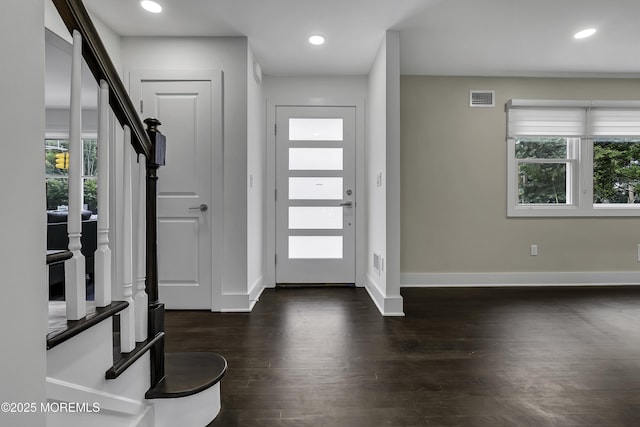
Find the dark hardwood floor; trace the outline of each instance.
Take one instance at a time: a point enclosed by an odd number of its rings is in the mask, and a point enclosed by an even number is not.
[[[382,318],[363,288],[267,289],[251,314],[172,311],[166,313],[167,351],[214,351],[226,356],[230,368],[221,383],[223,409],[211,426],[541,426],[640,426],[640,287],[601,287],[597,288],[532,288],[402,289],[406,318]]]

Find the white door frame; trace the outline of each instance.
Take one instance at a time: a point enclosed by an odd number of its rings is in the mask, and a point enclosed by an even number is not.
[[[154,80],[178,80],[193,81],[198,80],[211,82],[211,136],[212,140],[211,153],[211,202],[209,206],[211,226],[210,240],[212,260],[211,265],[211,293],[212,297],[211,306],[211,311],[222,311],[222,290],[224,246],[224,200],[223,115],[224,96],[223,91],[223,72],[219,70],[160,70],[154,69],[146,70],[142,69],[129,71],[129,88],[136,82]]]
[[[356,277],[356,286],[363,287],[366,282],[366,233],[367,229],[365,211],[366,207],[365,190],[365,129],[366,105],[364,99],[325,98],[295,97],[280,97],[267,98],[266,107],[267,138],[266,165],[266,247],[265,255],[266,277],[266,287],[275,287],[276,277],[275,261],[276,247],[276,206],[275,201],[276,179],[276,138],[275,134],[276,112],[276,107],[285,106],[301,107],[312,106],[347,107],[355,107],[356,121],[355,125],[356,141],[355,165],[356,169],[356,197],[355,202],[357,206],[356,213],[355,247],[356,253],[355,261]]]

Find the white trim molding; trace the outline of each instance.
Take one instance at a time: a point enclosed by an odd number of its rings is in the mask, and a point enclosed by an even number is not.
[[[252,301],[250,295],[247,293],[242,293],[232,294],[228,293],[226,294],[222,294],[221,303],[221,307],[220,312],[230,312],[228,313],[237,312],[251,312],[254,305],[255,305],[256,301]]]
[[[401,317],[405,316],[403,309],[403,300],[402,296],[386,296],[381,293],[380,288],[374,280],[367,274],[367,281],[365,287],[370,296],[370,297],[382,315],[386,317]]]
[[[264,276],[262,276],[252,284],[248,293],[226,293],[222,295],[221,302],[220,312],[251,312],[266,287],[266,284],[264,280]]]
[[[270,96],[266,91],[267,148],[266,157],[266,195],[275,195],[276,185],[276,136],[274,132],[274,128],[276,121],[276,108],[280,106],[316,106],[355,107],[356,113],[356,193],[355,206],[365,206],[365,116],[366,107],[365,92],[359,94],[357,88],[345,95],[336,95],[332,79],[301,78],[298,82],[303,82],[303,86],[298,86],[295,82],[287,89],[275,96]],[[276,218],[274,197],[267,197],[266,204],[266,274],[264,279],[266,287],[274,287],[277,281],[276,276],[275,254],[276,238],[275,228]],[[356,258],[355,263],[356,271],[355,284],[362,286],[366,281],[365,272],[366,268],[365,223],[364,208],[358,208],[356,212]],[[308,96],[308,93],[318,93],[319,89],[326,93],[324,97]],[[347,79],[349,87],[358,87],[358,81]],[[343,87],[344,80],[339,79],[340,85],[335,87]],[[313,88],[310,92],[308,88]]]
[[[264,276],[260,276],[250,287],[249,295],[249,299],[251,303],[251,309],[253,306],[259,299],[263,292],[266,287],[266,284],[264,280]]]
[[[505,272],[483,273],[401,273],[401,287],[452,287],[459,286],[463,287],[520,286],[599,286],[610,285],[614,286],[629,285],[640,285],[640,271],[619,271],[601,272]]]

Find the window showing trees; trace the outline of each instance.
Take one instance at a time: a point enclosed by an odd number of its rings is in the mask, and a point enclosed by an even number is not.
[[[640,101],[577,101],[511,100],[507,105],[508,193],[508,216],[640,216]]]
[[[635,204],[640,203],[640,138],[594,138],[593,143],[593,203],[598,204]]]
[[[45,139],[45,171],[47,206],[47,210],[62,210],[67,209],[68,203],[68,140],[52,139]],[[97,170],[97,141],[94,139],[85,139],[83,142],[83,183],[84,205],[95,214],[97,213],[97,184],[96,180]]]
[[[569,165],[571,161],[568,157],[568,142],[566,138],[518,138],[515,142],[515,153],[518,164],[518,200],[520,204],[566,204],[569,200],[568,196],[570,192],[566,186],[572,181],[568,174],[571,169]]]

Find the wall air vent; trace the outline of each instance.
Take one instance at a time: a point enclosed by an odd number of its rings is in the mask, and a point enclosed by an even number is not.
[[[380,275],[382,270],[382,257],[381,255],[374,252],[373,255],[373,267],[376,272]]]
[[[471,90],[469,97],[469,107],[495,107],[495,91],[491,90]]]

